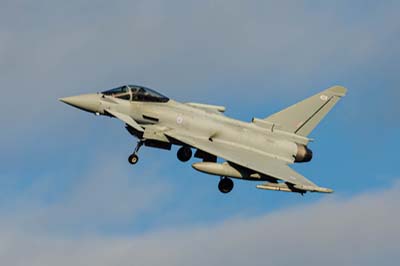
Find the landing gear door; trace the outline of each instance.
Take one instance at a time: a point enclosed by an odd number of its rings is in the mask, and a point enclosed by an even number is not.
[[[166,143],[170,143],[169,139],[167,138],[163,132],[167,129],[166,128],[155,126],[147,126],[144,131],[143,138],[147,140],[152,140]]]

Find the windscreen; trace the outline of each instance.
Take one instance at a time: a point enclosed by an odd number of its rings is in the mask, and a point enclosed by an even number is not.
[[[130,95],[130,90],[128,86],[122,86],[120,87],[105,91],[102,92],[102,94],[113,97],[121,99],[130,100],[131,94]]]

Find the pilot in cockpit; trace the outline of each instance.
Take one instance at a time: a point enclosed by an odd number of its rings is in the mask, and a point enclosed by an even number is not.
[[[170,101],[168,100],[170,99],[153,90],[140,86],[130,85],[122,86],[117,88],[102,92],[103,95],[105,95],[121,99],[134,101],[149,102],[157,102],[161,103]]]

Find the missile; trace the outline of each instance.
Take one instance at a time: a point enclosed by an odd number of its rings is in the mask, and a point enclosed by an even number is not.
[[[328,193],[333,193],[333,191],[332,189],[316,186],[299,185],[298,185],[293,186],[297,189],[313,192]]]
[[[256,186],[257,188],[267,190],[272,190],[290,192],[299,192],[303,191],[303,192],[307,191],[311,192],[330,193],[334,191],[331,189],[315,186],[298,185],[288,186],[288,184],[284,183],[272,183],[266,182],[268,183],[261,184]]]
[[[289,187],[286,183],[270,183],[269,182],[255,186],[259,189],[269,190],[280,191],[290,192],[294,192],[294,190]]]
[[[198,163],[194,163],[192,166],[195,170],[212,175],[213,175],[236,178],[245,179],[259,179],[262,177],[257,173],[252,173],[249,171],[241,167],[235,166],[227,162],[221,163],[223,164],[211,162],[200,162]]]

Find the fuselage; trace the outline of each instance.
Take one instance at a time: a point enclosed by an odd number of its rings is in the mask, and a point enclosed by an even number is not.
[[[165,103],[137,102],[132,102],[119,99],[114,99],[117,103],[102,101],[100,112],[104,114],[104,109],[112,109],[119,112],[127,114],[137,122],[145,127],[148,125],[156,125],[173,129],[177,128],[189,135],[220,142],[224,142],[247,149],[253,150],[259,153],[291,163],[293,163],[298,150],[298,146],[295,142],[306,141],[306,139],[299,140],[299,136],[292,136],[278,130],[273,130],[260,126],[255,123],[250,123],[230,118],[218,112],[195,107],[172,100]]]
[[[124,96],[116,97],[112,93],[115,89],[105,93],[89,94],[65,98],[63,101],[86,111],[98,114],[108,115],[108,111],[117,112],[128,116],[145,129],[151,126],[155,125],[169,129],[177,129],[183,134],[215,142],[223,143],[232,146],[258,153],[265,156],[290,163],[297,161],[303,161],[297,158],[301,152],[310,152],[306,147],[310,139],[279,130],[279,125],[272,125],[265,122],[265,120],[255,119],[251,122],[246,122],[227,117],[215,109],[209,108],[202,108],[201,106],[178,102],[164,97],[162,101],[152,101],[134,100],[131,92],[125,100]],[[138,131],[137,138],[141,137]]]

